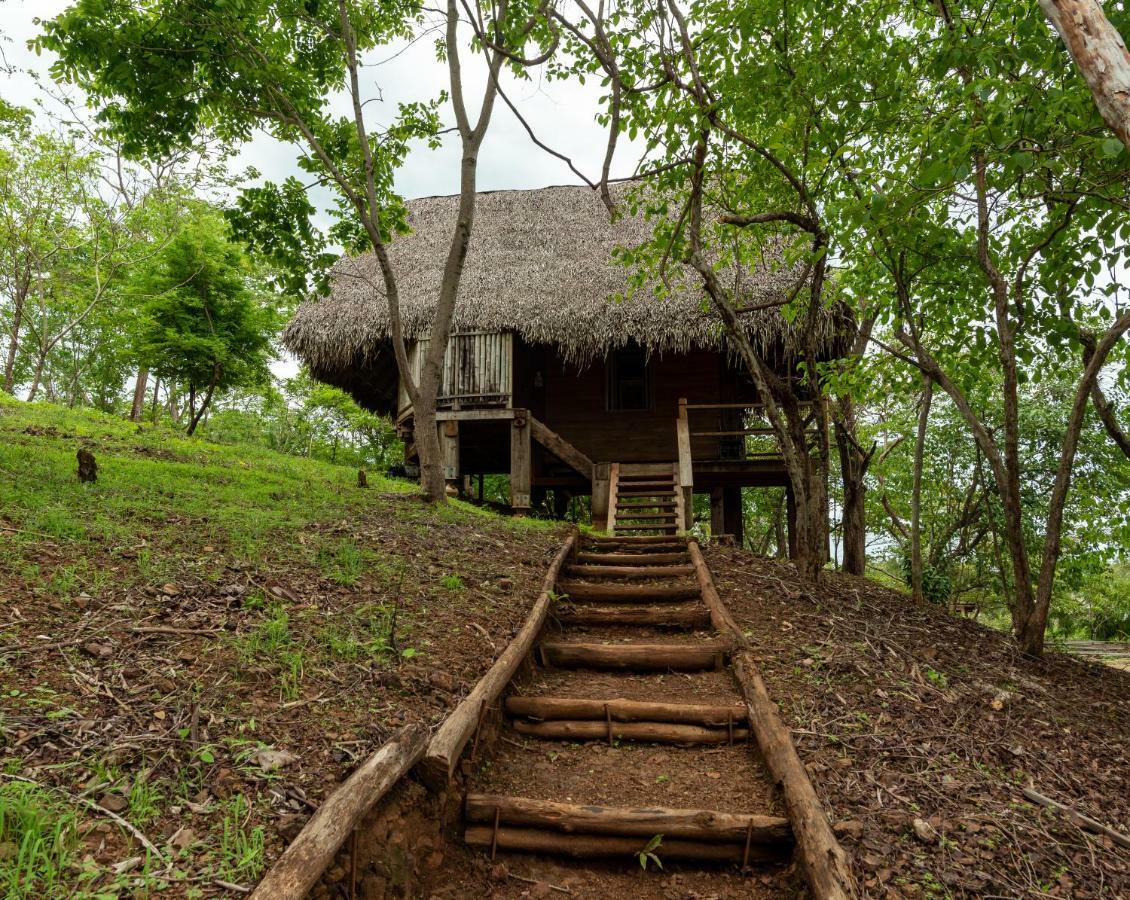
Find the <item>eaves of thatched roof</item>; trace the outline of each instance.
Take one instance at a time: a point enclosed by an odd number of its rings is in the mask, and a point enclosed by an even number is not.
[[[567,361],[583,364],[631,341],[657,353],[729,346],[720,320],[706,301],[698,280],[676,263],[670,287],[633,283],[633,269],[615,257],[615,250],[636,248],[651,239],[652,223],[642,216],[622,215],[614,224],[595,192],[585,186],[560,186],[541,189],[488,192],[478,195],[472,238],[460,286],[454,324],[457,330],[511,331],[530,344],[553,344]],[[375,358],[389,354],[389,315],[382,278],[373,254],[342,259],[335,268],[331,295],[300,306],[285,332],[283,342],[309,366],[316,377],[347,387],[359,367],[374,368]],[[388,250],[398,281],[405,332],[411,339],[426,335],[431,326],[458,203],[457,196],[419,198],[408,203],[411,233],[393,240]],[[727,282],[743,306],[751,307],[783,297],[795,285],[797,271],[769,252],[755,271],[730,271]],[[759,349],[778,358],[794,356],[803,338],[776,308],[743,313],[750,338]],[[819,318],[820,343],[829,348],[842,342],[844,316],[830,311]]]

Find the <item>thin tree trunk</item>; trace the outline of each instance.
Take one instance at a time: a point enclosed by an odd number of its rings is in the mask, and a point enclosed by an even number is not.
[[[933,394],[933,381],[927,376],[921,397],[913,464],[910,533],[911,567],[911,585],[913,598],[921,603],[925,598],[923,584],[923,562],[921,532],[921,493],[925,442]]]
[[[1050,499],[1045,531],[1043,554],[1032,614],[1021,624],[1017,637],[1024,652],[1037,656],[1042,653],[1056,569],[1061,550],[1063,516],[1076,452],[1092,387],[1098,377],[1098,373],[1115,344],[1130,327],[1130,312],[1124,312],[1106,332],[1096,346],[1077,388],[1066,431]]]
[[[1130,54],[1122,37],[1110,22],[1098,0],[1040,0],[1040,5],[1047,18],[1063,40],[1078,69],[1090,88],[1097,107],[1103,119],[1126,147],[1130,151]]]
[[[195,409],[195,387],[190,385],[190,406],[193,410],[187,430],[187,435],[192,436],[208,408],[212,398],[214,390],[220,378],[220,366],[214,366],[213,374],[200,405],[199,410]]]
[[[42,382],[42,378],[46,360],[46,351],[41,350],[37,352],[35,370],[32,382],[27,399],[28,402],[33,402],[37,395]]]
[[[843,524],[843,569],[847,574],[864,575],[866,567],[866,488],[865,477],[871,461],[871,452],[865,452],[859,445],[855,437],[855,419],[853,401],[847,396],[839,401],[840,414],[833,423],[839,456],[844,499],[842,520]]]
[[[131,409],[130,420],[135,422],[140,421],[143,412],[148,378],[148,369],[144,367],[139,367],[136,378],[135,387]]]
[[[18,354],[20,333],[22,325],[26,296],[26,291],[17,290],[13,305],[12,322],[9,331],[9,346],[5,366],[3,388],[6,393],[13,394],[15,385],[15,366]]]

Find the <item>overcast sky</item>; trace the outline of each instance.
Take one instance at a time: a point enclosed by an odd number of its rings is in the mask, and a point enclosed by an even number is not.
[[[519,83],[510,78],[505,84],[506,91],[543,140],[575,160],[581,169],[592,177],[598,172],[604,149],[604,134],[593,119],[600,87],[592,82],[583,87],[575,83]],[[518,121],[500,99],[480,155],[479,190],[522,188],[579,182],[566,166],[533,145]],[[447,87],[447,69],[435,59],[434,37],[428,36],[411,46],[400,45],[374,51],[365,62],[382,62],[365,70],[368,81],[365,91],[384,100],[367,107],[375,121],[388,121],[400,102],[432,99]],[[27,41],[38,33],[35,18],[49,18],[66,8],[71,0],[0,0],[0,33],[4,38],[2,48],[9,64],[48,77],[49,57],[37,57],[26,49]],[[397,190],[408,198],[458,192],[458,140],[448,137],[440,150],[416,149],[397,176]],[[267,179],[278,181],[296,171],[295,150],[261,135],[241,150],[239,167],[254,166]],[[31,77],[19,73],[6,79],[0,93],[7,101],[31,106],[40,93]],[[484,81],[482,59],[467,52],[463,58],[469,108],[476,110]],[[615,172],[629,174],[636,161],[631,146],[624,140]],[[444,119],[453,124],[449,108]]]

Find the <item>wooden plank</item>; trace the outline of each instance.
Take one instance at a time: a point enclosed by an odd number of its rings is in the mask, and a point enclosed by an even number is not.
[[[469,421],[502,420],[513,419],[515,415],[515,409],[499,408],[490,408],[486,409],[456,410],[441,410],[436,412],[436,422],[455,421]]]
[[[659,722],[721,727],[746,724],[746,707],[742,704],[703,704],[639,701],[620,698],[606,699],[578,698],[551,696],[524,696],[514,695],[506,698],[505,709],[510,715],[543,720],[590,720],[606,724],[609,718],[614,722]]]
[[[477,825],[466,828],[465,841],[469,846],[563,856],[579,859],[594,858],[609,858],[622,860],[625,865],[640,869],[636,856],[647,844],[651,837],[564,834],[560,832],[509,826],[494,828],[489,825]],[[663,860],[679,860],[698,863],[741,864],[745,858],[749,861],[773,861],[781,859],[786,849],[762,845],[752,845],[747,853],[744,845],[726,843],[716,844],[676,839],[664,840],[656,852]]]
[[[654,722],[609,723],[595,720],[557,720],[541,722],[529,722],[518,720],[511,723],[512,729],[520,734],[545,740],[569,742],[619,740],[649,743],[673,744],[683,746],[701,744],[724,744],[748,739],[748,730],[744,727],[711,727],[689,724]]]
[[[591,482],[593,478],[594,464],[587,456],[531,414],[528,419],[532,438]]]
[[[324,801],[260,882],[251,896],[253,900],[302,900],[320,878],[338,850],[357,824],[388,791],[423,755],[428,745],[428,731],[423,725],[413,724],[404,728],[372,754],[342,783]]]
[[[732,843],[744,847],[745,843],[777,845],[787,849],[794,842],[788,819],[776,816],[722,812],[710,810],[654,807],[650,808],[621,808],[586,805],[475,793],[468,793],[464,807],[467,820],[476,823],[493,822],[496,812],[501,825],[533,827],[559,833],[639,837],[646,840],[663,833],[665,847],[667,838],[698,840],[716,844]]]
[[[675,644],[639,643],[602,644],[594,643],[569,643],[552,641],[539,644],[539,655],[549,665],[564,668],[590,668],[604,670],[656,671],[692,671],[715,670],[722,668],[730,645],[725,642]]]
[[[619,497],[619,463],[612,463],[610,467],[609,499],[606,526],[605,530],[609,532],[614,532],[615,528],[616,510]]]
[[[437,424],[441,454],[441,463],[443,467],[445,480],[452,483],[458,479],[460,472],[459,447],[459,430],[458,421],[452,420]]]
[[[487,672],[468,695],[444,721],[430,742],[420,766],[421,778],[436,791],[446,789],[463,749],[478,725],[484,710],[496,701],[534,645],[548,614],[560,570],[573,551],[578,541],[579,534],[575,529],[552,560],[543,584],[542,591],[521,629]]]

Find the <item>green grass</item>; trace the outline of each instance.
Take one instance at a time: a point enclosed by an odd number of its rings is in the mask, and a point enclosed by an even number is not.
[[[154,531],[169,531],[188,539],[188,547],[210,545],[253,563],[277,548],[276,536],[296,532],[309,523],[343,519],[373,500],[373,491],[407,493],[415,486],[371,475],[370,491],[358,491],[353,469],[247,446],[210,444],[161,426],[137,425],[117,417],[88,410],[71,410],[46,403],[27,404],[0,394],[0,509],[9,524],[18,530],[0,544],[12,550],[47,537],[63,542],[135,549],[139,578],[154,584],[169,576],[168,561],[149,544]],[[83,484],[77,480],[75,455],[79,447],[88,447],[100,464],[97,483]],[[329,550],[340,578],[355,578],[361,558],[343,545]],[[91,572],[76,571],[52,574],[54,592],[68,595],[93,577]]]
[[[77,838],[77,819],[74,813],[48,792],[36,786],[20,782],[0,782],[0,890],[5,898],[11,899],[67,895],[64,887],[65,875],[76,858]]]
[[[262,826],[248,827],[247,823],[250,816],[250,806],[242,795],[236,795],[224,806],[219,866],[220,875],[226,880],[237,882],[245,880],[254,881],[261,875],[265,865],[265,834]]]

